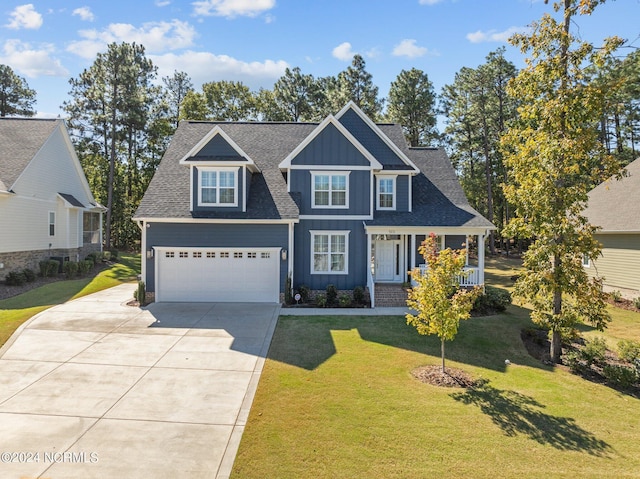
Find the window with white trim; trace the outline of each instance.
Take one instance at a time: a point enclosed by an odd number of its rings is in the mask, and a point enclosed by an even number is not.
[[[582,265],[587,268],[591,267],[591,262],[590,258],[587,254],[583,254],[582,259]]]
[[[198,172],[199,184],[199,190],[198,199],[199,205],[206,206],[237,206],[237,169],[221,169],[199,168]]]
[[[49,236],[55,236],[55,216],[56,216],[55,212],[51,211],[48,216],[49,218]]]
[[[395,210],[396,176],[379,176],[377,179],[377,210]]]
[[[312,208],[348,208],[349,186],[349,172],[312,172]]]
[[[348,231],[311,231],[311,247],[312,251],[311,264],[311,270],[312,274],[348,274]]]

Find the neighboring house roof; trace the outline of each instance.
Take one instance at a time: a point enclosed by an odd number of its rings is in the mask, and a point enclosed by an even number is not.
[[[589,192],[588,206],[583,213],[593,225],[600,227],[603,232],[640,232],[640,157],[626,167],[627,176],[620,179],[613,177],[602,183]]]
[[[61,120],[51,119],[0,118],[0,191],[10,191],[13,185],[23,171],[53,132]]]
[[[299,214],[300,193],[288,193],[286,182],[280,169],[281,163],[287,157],[318,128],[319,123],[298,123],[208,122],[182,121],[179,126],[142,200],[134,218],[155,218],[172,219],[201,218],[240,219],[297,219]],[[412,170],[414,164],[421,172],[412,177],[413,199],[413,211],[406,213],[391,211],[376,211],[376,219],[365,222],[369,225],[412,226],[456,226],[494,228],[492,224],[470,206],[463,192],[449,159],[443,149],[431,148],[408,148],[401,125],[393,124],[378,124],[378,128],[410,163],[406,168]],[[259,171],[252,176],[246,212],[219,212],[204,213],[190,211],[191,188],[188,167],[179,162],[215,128],[221,130],[232,139],[239,148],[254,161]],[[406,166],[398,157],[396,169]]]

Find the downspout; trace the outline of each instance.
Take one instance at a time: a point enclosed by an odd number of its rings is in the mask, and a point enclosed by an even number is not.
[[[294,278],[294,272],[293,268],[294,262],[294,222],[290,220],[289,224],[288,235],[289,250],[288,259],[288,274],[291,279],[291,286],[293,290]]]
[[[144,281],[146,286],[146,264],[147,260],[146,243],[146,229],[145,225],[144,220],[137,220],[136,223],[141,231],[141,269],[140,280]]]

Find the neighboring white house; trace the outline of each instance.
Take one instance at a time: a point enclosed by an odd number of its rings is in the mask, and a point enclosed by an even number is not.
[[[61,257],[76,261],[93,251],[100,251],[102,246],[102,213],[104,209],[93,197],[63,120],[44,119],[0,118],[0,279],[12,271],[28,267],[37,271],[39,261],[53,257]]]
[[[586,270],[590,276],[602,277],[606,291],[617,290],[630,299],[640,296],[640,158],[626,166],[627,175],[619,180],[612,178],[599,185],[590,192],[588,206],[584,213],[590,223],[601,228],[595,236],[603,245],[602,256],[595,258],[585,258],[584,263]]]

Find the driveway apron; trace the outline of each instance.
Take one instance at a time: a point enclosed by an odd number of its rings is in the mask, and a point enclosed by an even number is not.
[[[225,478],[229,476],[279,314],[279,306],[274,304],[202,303],[154,303],[145,308],[127,306],[136,285],[125,284],[54,307],[36,316],[17,331],[0,352],[0,478],[40,477],[53,479],[92,478]]]

